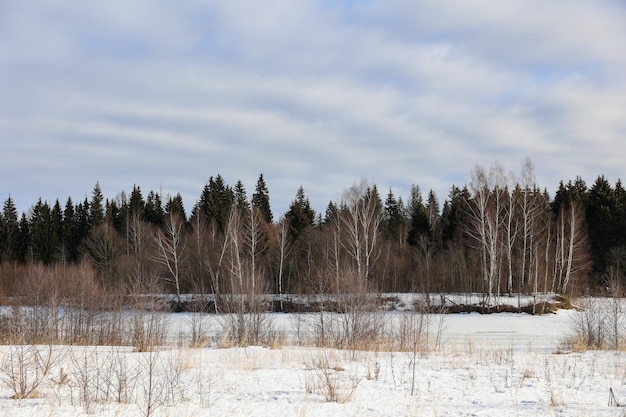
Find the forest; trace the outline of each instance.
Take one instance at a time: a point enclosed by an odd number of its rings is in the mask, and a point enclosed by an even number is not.
[[[5,201],[0,216],[0,296],[17,297],[53,291],[70,292],[86,287],[126,294],[161,292],[173,295],[180,307],[182,294],[210,294],[216,297],[240,294],[321,294],[421,292],[426,293],[480,293],[487,299],[501,295],[553,292],[569,296],[619,291],[624,280],[623,261],[626,256],[626,192],[620,180],[613,185],[601,174],[590,187],[580,177],[558,184],[554,198],[536,184],[533,163],[527,158],[521,165],[521,172],[516,176],[497,163],[489,167],[475,166],[466,185],[453,186],[442,205],[433,190],[423,195],[420,187],[414,184],[405,199],[363,178],[344,190],[339,201],[330,201],[324,213],[316,213],[301,186],[283,217],[273,218],[268,187],[261,173],[251,196],[240,180],[232,187],[219,175],[210,178],[188,213],[180,194],[164,196],[154,191],[145,192],[138,186],[105,200],[98,182],[84,201],[49,202],[39,199],[27,212],[19,214],[10,195]]]

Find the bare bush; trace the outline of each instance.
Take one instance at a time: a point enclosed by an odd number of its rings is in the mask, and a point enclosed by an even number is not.
[[[142,356],[139,376],[140,380],[140,387],[141,395],[135,391],[135,402],[145,417],[151,417],[157,408],[164,404],[165,383],[159,378],[160,364],[161,360],[160,358],[161,352],[158,350],[150,350]]]
[[[98,386],[100,382],[99,372],[100,370],[100,364],[98,363],[97,350],[89,348],[84,348],[79,351],[74,349],[70,351],[71,371],[73,386],[78,389],[79,397],[79,401],[84,413],[89,414],[94,412],[93,406],[98,400]]]
[[[567,347],[581,350],[588,349],[615,349],[619,347],[623,338],[624,314],[624,308],[622,304],[622,300],[615,298],[607,300],[602,300],[589,298],[585,298],[579,302],[579,310],[572,315],[570,334],[565,341]]]
[[[379,296],[374,292],[370,290],[370,285],[358,276],[357,272],[348,268],[345,272],[343,283],[343,290],[330,298],[334,303],[333,307],[338,314],[332,316],[324,315],[324,304],[326,297],[320,293],[322,307],[315,331],[319,334],[318,338],[321,342],[321,346],[335,347],[345,349],[376,349],[383,340],[386,332],[385,323],[378,308]]]
[[[344,296],[349,300],[342,302],[346,308],[345,312],[337,316],[336,326],[332,327],[330,332],[334,343],[337,347],[345,348],[366,349],[375,348],[375,345],[381,341],[385,333],[385,323],[380,312],[374,311],[371,296],[364,294],[356,294]]]
[[[111,369],[109,382],[110,382],[111,391],[112,398],[119,403],[125,403],[130,401],[132,392],[137,382],[138,370],[128,364],[127,357],[124,350],[115,349],[110,358]]]
[[[119,314],[113,313],[119,310],[119,297],[111,294],[101,285],[92,267],[87,262],[77,265],[58,265],[51,267],[40,265],[33,265],[28,268],[28,273],[15,289],[15,295],[10,309],[5,312],[0,323],[0,338],[3,343],[42,344],[120,344],[124,338],[122,334],[123,330]]]
[[[206,318],[204,313],[193,313],[188,317],[187,322],[190,330],[189,339],[190,337],[189,343],[191,347],[197,348],[204,347],[208,344],[209,338],[207,334],[207,328]]]
[[[271,345],[276,339],[278,335],[274,328],[274,321],[273,317],[257,307],[253,305],[250,311],[243,310],[235,313],[225,314],[220,317],[222,332],[222,346],[230,346],[235,345],[239,346],[256,345]]]
[[[616,268],[611,267],[606,280],[606,286],[611,297],[609,301],[609,306],[606,313],[607,341],[609,349],[618,350],[623,346],[624,335],[626,328],[626,308],[624,304],[623,295],[621,285],[621,275]]]
[[[159,286],[157,281],[153,280],[149,280],[145,282],[136,281],[132,288],[132,301],[131,312],[127,326],[129,327],[131,344],[137,352],[147,352],[165,343],[167,332],[167,319],[164,313],[164,307],[154,294],[159,294]]]
[[[11,398],[16,399],[24,399],[38,396],[37,389],[43,382],[58,359],[58,354],[52,345],[45,346],[25,345],[12,345],[8,347],[9,351],[5,353],[0,366],[0,380],[10,389],[13,394]]]

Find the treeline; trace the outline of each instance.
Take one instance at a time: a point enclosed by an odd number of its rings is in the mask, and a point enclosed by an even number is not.
[[[623,262],[626,256],[626,191],[619,181],[613,186],[601,175],[590,188],[582,179],[560,183],[553,199],[535,183],[531,160],[525,160],[519,177],[506,173],[502,166],[476,167],[467,186],[453,186],[442,207],[432,190],[424,196],[416,184],[404,200],[389,189],[383,196],[375,184],[363,180],[346,189],[339,201],[330,201],[324,213],[316,213],[301,186],[283,217],[273,218],[268,188],[261,174],[251,197],[241,181],[230,187],[221,176],[211,177],[187,216],[181,195],[165,196],[151,190],[146,195],[136,184],[129,195],[123,192],[112,199],[104,199],[99,183],[95,185],[89,198],[77,203],[68,198],[64,205],[38,200],[27,213],[18,214],[11,196],[4,203],[0,219],[0,289],[5,297],[19,295],[21,285],[35,268],[48,267],[60,275],[89,268],[100,287],[128,291],[160,285],[161,290],[172,294],[197,293],[217,295],[256,294],[384,292],[479,292],[490,298],[505,294],[551,291],[562,293],[589,292],[618,288],[624,279]]]

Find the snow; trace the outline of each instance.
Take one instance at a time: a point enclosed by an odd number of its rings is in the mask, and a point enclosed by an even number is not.
[[[614,403],[626,402],[626,353],[619,351],[568,352],[561,346],[575,312],[562,310],[555,314],[536,316],[508,313],[484,315],[468,314],[433,316],[433,323],[441,323],[441,343],[438,348],[423,352],[384,352],[324,349],[288,344],[274,349],[263,347],[193,348],[175,345],[184,339],[194,316],[189,313],[167,315],[172,344],[151,352],[133,352],[131,347],[36,346],[40,356],[53,352],[52,367],[35,392],[34,398],[12,399],[13,393],[7,384],[7,367],[12,355],[33,359],[31,347],[0,346],[2,370],[0,374],[0,416],[24,417],[39,416],[147,416],[188,417],[215,416],[517,416],[622,416],[622,409]],[[287,331],[293,327],[293,314],[273,314],[274,326]],[[202,316],[208,332],[220,329],[219,316]],[[382,313],[388,322],[396,321],[403,312]],[[36,363],[32,360],[29,371],[33,375]],[[315,315],[302,315],[312,320]]]

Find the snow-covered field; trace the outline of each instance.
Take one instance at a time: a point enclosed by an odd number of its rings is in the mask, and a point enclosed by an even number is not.
[[[441,346],[427,352],[382,352],[324,349],[296,346],[293,342],[274,349],[259,347],[235,348],[192,348],[171,343],[168,347],[145,353],[133,352],[132,347],[0,346],[2,362],[0,389],[0,416],[22,417],[39,416],[162,416],[173,417],[228,416],[602,416],[626,416],[617,403],[626,403],[626,353],[610,351],[571,352],[562,348],[562,342],[571,327],[573,309],[555,314],[532,316],[524,314],[466,314],[434,316],[432,321],[441,327]],[[191,314],[170,314],[166,319],[172,339],[183,341],[195,317]],[[28,383],[40,382],[28,399],[12,399],[11,375],[21,377]],[[273,314],[274,325],[288,332],[294,326],[294,314]],[[216,316],[203,316],[206,329],[215,329],[220,325]],[[50,371],[44,376],[35,373],[49,357]],[[402,312],[383,313],[385,320],[396,321]],[[10,368],[24,362],[29,369]]]

